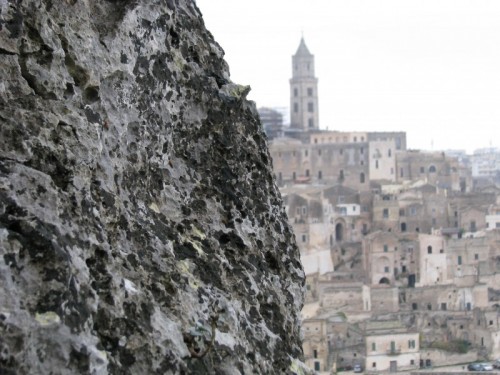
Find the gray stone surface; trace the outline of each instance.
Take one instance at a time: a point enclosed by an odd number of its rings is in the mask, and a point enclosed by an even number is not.
[[[303,275],[299,254],[273,178],[270,156],[254,105],[245,98],[249,88],[232,83],[222,50],[205,29],[200,12],[193,1],[173,0],[0,0],[0,374],[214,373],[221,374],[282,373],[301,367],[291,360],[302,356],[298,316],[303,303]]]

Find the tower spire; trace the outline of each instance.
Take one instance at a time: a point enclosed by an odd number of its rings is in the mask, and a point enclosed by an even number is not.
[[[314,55],[311,54],[302,35],[297,51],[292,57],[292,77],[290,80],[290,113],[291,127],[297,130],[305,131],[319,129],[318,102],[318,92],[317,87],[318,81],[314,73]]]

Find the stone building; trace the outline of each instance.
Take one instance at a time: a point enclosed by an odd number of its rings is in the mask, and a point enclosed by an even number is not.
[[[386,371],[395,372],[399,370],[409,370],[418,369],[420,361],[419,333],[409,330],[398,321],[372,321],[366,323],[365,336],[366,360],[365,373],[378,373]]]
[[[269,140],[284,136],[283,129],[284,124],[283,121],[283,115],[278,109],[265,107],[258,108],[259,116],[265,132]]]
[[[447,255],[445,252],[445,245],[443,237],[440,235],[428,234],[419,234],[418,238],[419,242],[419,272],[416,287],[425,287],[434,285],[447,284],[451,282],[451,278],[449,278],[448,271]]]
[[[306,364],[312,369],[316,371],[324,371],[328,370],[328,360],[329,350],[327,338],[327,320],[322,318],[309,318],[302,321],[303,342],[304,358]]]
[[[451,191],[460,191],[460,179],[458,158],[448,156],[443,152],[426,152],[414,150],[407,150],[397,153],[396,158],[397,177],[399,182],[407,180],[411,181],[423,179],[431,184],[443,189]]]

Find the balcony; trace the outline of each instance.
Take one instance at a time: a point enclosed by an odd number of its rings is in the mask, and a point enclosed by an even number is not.
[[[398,355],[401,354],[401,349],[392,348],[388,350],[387,351],[387,355],[392,356]]]

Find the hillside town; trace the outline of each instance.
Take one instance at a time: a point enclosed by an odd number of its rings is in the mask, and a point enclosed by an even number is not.
[[[470,156],[463,151],[423,151],[407,149],[406,132],[326,131],[319,128],[317,79],[314,72],[314,58],[302,38],[292,61],[292,77],[290,81],[290,125],[284,126],[282,111],[271,108],[260,108],[259,112],[268,137],[275,175],[283,197],[289,220],[294,229],[306,275],[306,304],[303,309],[303,346],[306,364],[316,371],[331,373],[356,366],[366,373],[392,372],[492,360],[500,357],[500,152],[493,148],[478,150]]]

